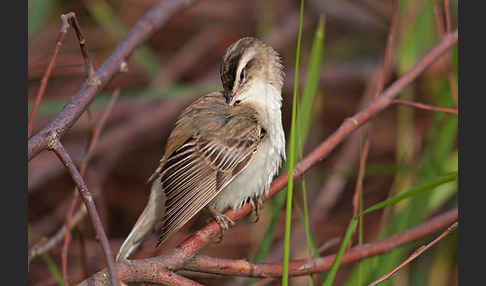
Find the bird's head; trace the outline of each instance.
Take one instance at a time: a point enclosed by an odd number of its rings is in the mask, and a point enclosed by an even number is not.
[[[225,95],[229,104],[232,105],[252,99],[252,97],[264,96],[264,94],[257,92],[248,92],[254,87],[261,85],[270,85],[280,93],[283,83],[283,74],[281,61],[277,52],[259,40],[251,37],[245,37],[232,44],[227,50],[224,56],[220,69],[220,73]]]

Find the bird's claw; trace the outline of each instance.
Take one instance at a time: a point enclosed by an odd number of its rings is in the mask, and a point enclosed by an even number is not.
[[[255,217],[255,219],[251,222],[255,223],[259,221],[260,214],[260,210],[261,210],[263,206],[263,202],[261,198],[251,198],[250,200],[250,204],[252,208],[252,212],[254,213]]]
[[[227,216],[219,212],[212,208],[209,208],[209,209],[215,220],[217,222],[221,229],[221,233],[217,243],[219,243],[223,240],[224,236],[224,232],[229,229],[229,227],[234,225],[235,223],[234,221]]]

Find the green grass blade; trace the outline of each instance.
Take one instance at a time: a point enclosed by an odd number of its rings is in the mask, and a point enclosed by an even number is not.
[[[46,253],[45,253],[40,256],[47,266],[49,271],[56,281],[58,285],[62,286],[64,285],[62,275],[59,269],[55,263],[50,256]]]
[[[344,238],[336,255],[336,257],[322,285],[325,286],[329,286],[333,285],[333,282],[340,264],[341,259],[344,252],[356,227],[358,221],[356,218],[352,218],[350,222],[346,231]]]
[[[299,128],[298,132],[299,138],[299,149],[300,153],[299,156],[302,156],[303,143],[306,142],[312,114],[312,110],[314,105],[315,97],[319,85],[320,75],[323,59],[323,47],[325,27],[325,17],[321,16],[316,30],[310,56],[305,84],[299,106],[297,119]]]
[[[319,81],[319,77],[322,64],[323,45],[324,33],[324,17],[322,17],[316,31],[312,48],[306,82],[304,88],[304,92],[302,96],[302,100],[298,106],[297,119],[298,133],[297,131],[298,138],[297,142],[299,151],[298,155],[300,159],[302,155],[301,151],[303,146],[302,142],[305,142],[308,133],[314,100]],[[272,200],[272,212],[270,221],[265,232],[264,237],[258,248],[257,254],[253,260],[257,263],[261,263],[267,255],[270,250],[274,235],[275,226],[285,202],[287,190],[284,190],[276,195]],[[284,166],[283,170],[288,170],[289,161],[287,161]],[[287,148],[287,153],[290,154],[290,148]]]
[[[324,16],[321,16],[316,30],[312,47],[308,68],[306,81],[301,99],[299,103],[298,110],[297,126],[299,127],[297,131],[297,145],[298,158],[301,159],[303,155],[303,148],[306,141],[311,121],[314,103],[319,83],[321,66],[322,66],[323,52],[324,26]],[[310,258],[318,254],[310,231],[306,188],[305,179],[302,177],[301,186],[303,205],[303,217],[302,221],[304,225],[308,254]]]
[[[398,202],[408,198],[414,197],[420,194],[425,192],[430,191],[443,184],[457,180],[458,173],[457,171],[452,173],[445,175],[425,184],[415,187],[408,191],[392,197],[374,205],[366,209],[366,210],[359,214],[359,216],[372,212],[397,203]]]
[[[319,254],[313,239],[310,228],[309,221],[309,216],[307,198],[306,185],[305,180],[302,180],[301,187],[302,185],[302,199],[303,203],[302,220],[304,225],[304,229],[306,237],[306,241],[308,254],[308,258],[317,257],[318,257]]]
[[[287,286],[289,278],[288,273],[290,254],[290,236],[291,226],[292,204],[293,178],[293,171],[295,156],[296,127],[297,99],[299,66],[300,58],[300,53],[302,32],[303,14],[304,0],[301,0],[299,22],[299,27],[297,40],[296,57],[293,98],[291,127],[290,132],[290,140],[289,147],[290,151],[288,155],[289,164],[289,176],[286,201],[286,217],[284,237],[283,273],[282,274],[282,285]]]

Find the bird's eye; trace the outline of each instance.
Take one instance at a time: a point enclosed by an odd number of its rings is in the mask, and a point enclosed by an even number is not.
[[[240,82],[243,82],[247,77],[247,70],[245,69],[244,68],[240,74]]]

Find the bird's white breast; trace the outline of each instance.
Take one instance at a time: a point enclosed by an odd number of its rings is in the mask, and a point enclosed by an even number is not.
[[[235,209],[240,207],[250,198],[256,198],[268,192],[269,187],[274,177],[277,173],[283,160],[285,160],[285,135],[282,127],[281,114],[281,96],[280,92],[270,85],[261,83],[254,86],[250,93],[257,95],[254,97],[247,97],[245,100],[252,103],[259,112],[261,124],[265,129],[267,133],[263,140],[262,144],[247,167],[226,186],[212,201],[210,205],[222,212],[229,208]],[[262,91],[265,95],[260,94]]]

